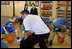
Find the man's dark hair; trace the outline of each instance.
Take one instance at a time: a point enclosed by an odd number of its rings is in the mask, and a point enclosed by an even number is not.
[[[28,10],[24,10],[19,14],[27,14],[28,16],[29,12]]]
[[[27,6],[27,4],[24,5]]]

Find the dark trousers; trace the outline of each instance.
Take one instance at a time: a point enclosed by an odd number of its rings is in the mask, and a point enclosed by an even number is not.
[[[25,40],[22,40],[20,43],[20,48],[33,48],[35,44],[39,43],[40,48],[47,48],[46,44],[45,43],[45,39],[47,39],[48,38],[50,33],[46,33],[48,34],[39,35],[31,34],[33,35],[29,37]]]
[[[22,18],[18,20],[19,24],[22,25],[23,23],[23,19]]]

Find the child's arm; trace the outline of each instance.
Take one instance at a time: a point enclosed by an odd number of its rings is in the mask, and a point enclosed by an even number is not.
[[[28,37],[32,35],[30,31],[29,30],[24,32],[27,33]]]
[[[9,34],[8,33],[5,28],[5,27],[2,28],[5,30],[5,34]]]
[[[14,22],[16,21],[12,19],[8,19],[10,20],[9,21]]]
[[[24,35],[25,30],[25,26],[23,26],[22,36],[23,35]]]

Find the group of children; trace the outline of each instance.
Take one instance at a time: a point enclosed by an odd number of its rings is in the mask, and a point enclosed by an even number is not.
[[[71,38],[71,26],[69,24],[68,20],[67,20],[63,18],[58,18],[60,19],[57,19],[47,24],[51,24],[47,26],[52,26],[50,27],[51,31],[52,31],[50,36],[52,37],[50,39],[49,42],[51,46],[53,43],[53,41],[55,33],[57,33],[57,36],[59,36],[59,33],[63,33],[61,34],[65,35],[68,34]],[[20,16],[16,16],[11,19],[6,19],[3,24],[1,30],[1,35],[3,34],[4,35],[9,33],[7,32],[12,33],[10,32],[15,32],[17,37],[17,41],[25,40],[24,39],[24,38],[23,36],[21,40],[19,37],[19,34],[17,33],[19,33],[17,29],[11,25],[13,24],[11,23],[15,23],[17,19],[21,26],[23,22],[23,20]],[[22,34],[24,37],[25,26],[23,24],[23,29]],[[0,37],[3,38],[2,36]],[[49,19],[48,21],[50,21]],[[64,37],[65,37],[66,36],[64,36]],[[48,40],[47,39],[47,41],[48,41]]]
[[[66,19],[62,18],[58,18],[60,19],[57,19],[50,23],[51,27],[50,29],[52,29],[52,32],[50,36],[51,36],[50,40],[49,41],[50,45],[52,45],[52,42],[54,38],[55,32],[56,32],[59,37],[59,32],[65,34],[63,35],[68,34],[70,37],[71,35],[71,29],[70,31],[71,27],[70,25],[69,27],[69,23]],[[15,32],[17,37],[17,41],[21,41],[21,40],[19,37],[17,29],[15,27],[11,26],[13,22],[14,23],[15,23],[17,19],[18,21],[18,23],[21,18],[20,16],[15,16],[17,17],[13,17],[12,19],[6,19],[3,24],[1,30],[1,36],[3,34],[4,35],[9,33],[7,32],[12,33],[10,32]],[[23,25],[23,30],[22,35],[24,35],[25,27]],[[22,39],[23,40],[24,40],[24,36]],[[48,19],[48,21],[49,21],[49,20]],[[1,37],[2,39],[2,36]],[[64,37],[65,37],[65,36],[64,35]]]

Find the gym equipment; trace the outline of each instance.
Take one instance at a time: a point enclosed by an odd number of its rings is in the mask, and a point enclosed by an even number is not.
[[[14,41],[14,38],[12,36],[8,36],[7,39],[8,42],[10,43]]]
[[[56,13],[58,14],[65,15],[65,13]]]
[[[51,13],[53,12],[49,11],[49,15],[53,14]]]
[[[46,8],[49,6],[47,4],[43,4],[43,7]]]
[[[42,3],[49,3],[53,1],[51,1],[42,1]]]
[[[64,18],[67,19],[70,23],[71,24],[71,22],[70,21],[72,20],[70,19],[71,18],[71,1],[57,1],[58,2],[57,5],[59,7],[61,8],[57,10],[57,13],[58,13],[57,18],[61,17],[60,18]],[[60,13],[65,13],[65,15],[64,14],[60,14]],[[63,15],[61,16],[61,15]],[[59,14],[60,14],[60,15]],[[69,19],[69,20],[68,19]]]
[[[51,5],[50,3],[49,8],[52,8],[52,4]]]
[[[65,4],[57,4],[60,6],[65,6]]]
[[[56,16],[59,17],[66,17],[64,16]]]
[[[68,17],[66,18],[70,18],[72,17]]]
[[[59,11],[65,12],[65,10],[56,10]]]
[[[67,20],[70,21],[72,20]]]
[[[70,15],[72,14],[68,14],[66,15]]]
[[[50,19],[52,15],[52,3],[54,2],[50,1],[41,1],[40,4],[40,11],[41,13],[40,14],[41,18],[49,18]],[[47,20],[44,20],[44,22],[47,22]],[[48,12],[51,11],[50,13]],[[43,12],[42,13],[42,11],[43,11]],[[45,12],[44,13],[44,11],[45,11]]]
[[[48,13],[48,11],[45,11],[46,16]]]
[[[71,12],[71,10],[67,10],[67,12]]]
[[[42,14],[45,14],[45,11],[43,9]]]
[[[58,39],[59,44],[60,43],[64,43],[64,37],[59,36]]]

